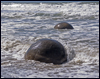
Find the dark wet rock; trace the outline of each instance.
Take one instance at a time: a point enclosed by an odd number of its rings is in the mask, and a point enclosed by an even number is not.
[[[66,22],[61,22],[63,23],[59,23],[53,27],[56,29],[74,29],[71,24],[70,24]]]
[[[26,60],[35,60],[48,63],[61,64],[67,61],[67,53],[66,55],[65,50],[62,44],[55,40],[49,39],[41,39],[37,41],[35,42],[37,43],[32,44],[26,53],[24,57]]]

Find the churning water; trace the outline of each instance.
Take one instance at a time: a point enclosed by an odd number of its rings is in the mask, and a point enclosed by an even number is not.
[[[99,78],[99,2],[67,2],[57,3],[59,2],[53,3],[26,3],[22,3],[18,2],[20,3],[1,3],[1,77],[4,78]],[[65,48],[68,54],[68,62],[65,63],[60,65],[55,65],[51,63],[46,63],[32,60],[26,61],[24,59],[24,55],[30,46],[39,39],[41,39],[42,38],[47,38],[56,40],[60,42]],[[61,22],[67,22],[72,25],[75,28],[71,30],[65,29],[58,29],[60,30],[54,29],[55,24],[60,23]]]

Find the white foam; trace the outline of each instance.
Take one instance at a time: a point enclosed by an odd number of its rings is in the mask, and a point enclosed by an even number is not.
[[[60,11],[61,14],[67,17],[70,16],[74,16],[74,15],[78,18],[81,18],[79,16],[84,16],[82,17],[88,16],[99,15],[99,5],[85,4],[71,3],[69,3],[65,4],[65,3],[62,5],[58,4],[60,5],[55,4],[57,5],[53,4],[55,5],[47,4],[43,4],[45,3],[34,5],[36,4],[14,4],[16,3],[7,5],[2,4],[1,6],[1,10],[7,10],[22,11],[27,11],[28,13],[28,11],[33,13],[34,10],[34,13],[38,13],[42,12],[43,13],[47,13],[51,14],[54,13],[52,14],[59,13]],[[38,19],[41,17],[36,17]],[[78,17],[77,16],[78,14]]]

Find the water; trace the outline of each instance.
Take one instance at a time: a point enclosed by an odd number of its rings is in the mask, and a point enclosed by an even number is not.
[[[41,2],[35,3],[27,3],[21,2],[17,3],[5,2],[7,3],[2,2],[1,5],[1,78],[99,78],[99,2],[95,2],[91,1],[93,2],[59,2],[45,3]],[[24,59],[24,55],[30,46],[32,44],[41,38],[45,38],[54,39],[60,42],[65,48],[68,54],[68,62],[60,65],[55,65],[51,63],[45,63],[37,61],[32,60],[26,61]],[[54,29],[55,24],[60,23],[61,22],[67,22],[71,24],[74,28],[73,30],[63,29],[58,29],[60,30]]]

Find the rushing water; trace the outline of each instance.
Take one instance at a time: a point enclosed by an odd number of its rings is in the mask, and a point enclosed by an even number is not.
[[[1,6],[1,78],[99,78],[99,2],[68,2],[44,3],[19,3],[3,3],[2,1]],[[68,62],[65,63],[60,65],[55,65],[51,63],[45,63],[37,61],[32,60],[26,61],[24,59],[24,55],[30,46],[31,44],[42,38],[47,38],[56,40],[60,42],[65,48],[68,54]],[[54,29],[55,24],[60,23],[61,22],[67,22],[71,24],[74,28],[73,30],[63,29],[58,29],[60,30]]]

